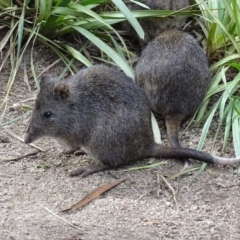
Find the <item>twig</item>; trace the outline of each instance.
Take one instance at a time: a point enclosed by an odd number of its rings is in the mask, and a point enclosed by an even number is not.
[[[35,101],[36,100],[36,96],[34,97],[28,98],[20,101],[20,103],[24,103],[30,101]]]
[[[172,191],[175,203],[177,204],[176,197],[176,195],[177,193],[171,185],[163,175],[161,175],[161,177],[171,191]]]
[[[63,218],[54,213],[50,210],[42,205],[43,204],[38,203],[38,205],[39,205],[47,211],[59,219],[66,223],[74,228],[75,228],[87,234],[89,233],[85,231],[73,224],[72,224]]]
[[[161,183],[160,178],[160,174],[161,173],[157,172],[157,188],[156,193],[158,198],[160,195],[160,185]]]
[[[139,197],[137,200],[138,201],[142,199],[144,197],[149,193],[153,192],[155,190],[150,190],[148,191]]]
[[[18,156],[13,156],[15,157],[11,156],[10,157],[8,156],[0,156],[0,160],[3,161],[10,161],[19,160],[25,157],[32,156],[36,155],[39,151],[34,151],[36,152],[32,152],[24,155]]]
[[[9,135],[18,140],[22,142],[24,142],[24,140],[20,137],[18,136],[14,133],[7,129],[4,130],[9,134]],[[34,144],[27,144],[30,145],[30,146],[35,148],[42,152],[46,151],[45,150],[39,147]]]
[[[33,91],[31,89],[31,88],[27,74],[26,64],[24,60],[23,68],[24,66],[24,83],[25,83],[27,87],[29,92]]]
[[[50,65],[41,72],[37,77],[38,78],[51,68],[59,62],[62,60],[60,59],[57,60]]]

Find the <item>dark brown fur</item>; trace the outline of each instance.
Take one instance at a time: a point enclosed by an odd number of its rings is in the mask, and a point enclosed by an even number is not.
[[[52,79],[48,76],[43,77],[41,81],[41,89],[37,97],[36,102],[28,128],[24,139],[27,144],[41,137],[48,137],[56,139],[59,143],[71,150],[80,146],[94,159],[100,162],[100,164],[78,169],[70,173],[71,176],[82,174],[83,177],[93,173],[111,167],[116,167],[147,157],[192,157],[206,162],[228,164],[234,163],[240,159],[222,159],[194,150],[190,149],[166,147],[155,143],[151,126],[151,108],[144,91],[128,77],[125,74],[111,68],[101,65],[96,65],[78,72],[75,76],[71,77],[65,81],[63,80]],[[68,94],[62,94],[65,90]],[[55,94],[60,92],[60,96]]]
[[[127,21],[123,23],[123,28],[127,30],[129,34],[135,41],[139,41],[140,44],[142,48],[146,46],[146,44],[156,37],[156,36],[162,32],[167,29],[178,28],[182,27],[186,20],[186,16],[169,16],[171,17],[159,18],[139,18],[138,20],[144,31],[145,35],[144,34],[144,39],[140,39],[137,34],[133,28]],[[151,10],[179,10],[185,8],[189,6],[189,0],[165,0],[167,1],[161,0],[145,0],[141,2],[148,6]],[[142,10],[145,8],[143,8],[137,4],[127,1],[125,1],[130,10]]]
[[[136,81],[140,86],[144,88],[150,102],[153,111],[157,114],[163,116],[166,122],[167,129],[169,140],[172,146],[179,147],[178,135],[180,124],[185,118],[194,114],[204,97],[208,88],[210,82],[208,62],[205,54],[203,50],[192,36],[181,31],[175,30],[168,30],[157,36],[152,42],[151,41],[142,53],[136,67]]]

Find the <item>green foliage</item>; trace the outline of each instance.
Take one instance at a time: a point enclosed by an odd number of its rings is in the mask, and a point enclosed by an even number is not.
[[[77,71],[77,67],[74,65],[74,61],[79,61],[88,67],[93,63],[83,53],[84,49],[91,42],[97,46],[101,52],[101,57],[94,59],[119,66],[128,76],[134,78],[134,74],[132,68],[128,63],[130,56],[134,56],[134,53],[129,52],[123,39],[111,25],[121,22],[127,18],[141,38],[143,35],[143,31],[135,17],[165,17],[175,13],[172,11],[164,11],[160,10],[147,12],[142,10],[131,13],[121,0],[113,0],[114,5],[108,0],[83,0],[79,1],[63,0],[18,0],[14,1],[6,0],[0,0],[0,20],[1,26],[9,29],[5,36],[0,43],[0,51],[5,47],[9,49],[6,53],[0,66],[0,72],[6,62],[10,59],[12,72],[10,72],[9,81],[6,88],[6,97],[0,108],[6,103],[10,91],[15,79],[18,68],[27,49],[31,48],[31,71],[37,86],[39,86],[34,69],[34,56],[33,51],[35,42],[37,41],[45,45],[57,54],[71,72]],[[65,42],[61,41],[61,36],[73,33],[79,33],[83,43],[80,49],[76,49]],[[188,14],[183,12],[178,12],[174,14]]]
[[[91,9],[101,5],[101,3],[106,2],[101,0],[97,1],[81,1],[82,4],[68,0],[61,1],[36,0],[38,1],[26,1],[25,4],[21,3],[17,6],[12,6],[8,8],[4,8],[0,15],[1,19],[8,16],[12,19],[2,20],[2,25],[6,26],[12,30],[6,36],[1,45],[1,49],[7,45],[11,37],[17,44],[17,52],[16,57],[19,59],[23,49],[22,42],[23,38],[27,38],[29,42],[35,38],[53,49],[64,62],[69,62],[67,58],[61,54],[66,52],[68,46],[55,43],[52,39],[55,39],[64,34],[69,33],[76,32],[76,27],[81,27],[89,31],[93,31],[100,28],[103,30],[105,29],[113,31],[121,40],[124,46],[123,41],[115,30],[111,26],[108,22],[114,23],[119,21],[119,19],[112,21],[102,19],[100,15],[97,14]],[[87,65],[91,64],[83,56],[78,55],[78,60],[82,61]],[[127,67],[127,74],[130,75],[131,68]],[[12,41],[11,45],[15,43]],[[106,35],[105,38],[109,39]],[[4,6],[6,5],[0,4]]]
[[[202,13],[203,20],[197,20],[202,28],[206,38],[205,47],[206,45],[207,55],[212,63],[211,68],[213,75],[211,85],[201,106],[196,117],[196,121],[199,122],[205,121],[198,149],[201,149],[208,133],[213,119],[218,120],[219,124],[213,139],[213,144],[223,131],[223,146],[222,151],[225,150],[231,131],[232,133],[235,154],[240,157],[240,152],[239,148],[240,144],[240,99],[239,95],[240,91],[240,37],[240,22],[239,18],[240,14],[240,2],[236,0],[216,0],[208,1],[196,0]],[[213,105],[211,100],[216,95],[218,99]],[[225,129],[222,130],[223,125]],[[206,166],[205,164],[202,168]]]
[[[7,8],[11,6],[11,1],[9,0],[1,0],[0,3],[0,10],[6,9]]]
[[[204,33],[206,40],[206,49],[207,55],[210,59],[216,54],[222,53],[230,55],[235,52],[240,53],[240,49],[239,38],[236,36],[240,36],[240,23],[239,16],[240,8],[238,0],[211,0],[213,1],[195,0],[201,10],[201,14],[200,19],[196,18]]]
[[[114,30],[111,24],[124,20],[124,16],[117,18],[112,17],[103,19],[100,14],[98,14],[92,9],[99,8],[100,13],[105,13],[100,7],[110,1],[96,0],[85,0],[78,2],[74,2],[70,0],[56,0],[14,1],[14,5],[12,1],[0,0],[0,21],[1,25],[9,29],[0,43],[0,51],[4,48],[8,46],[9,50],[6,53],[0,66],[0,72],[8,59],[10,59],[12,71],[9,74],[9,80],[6,89],[7,94],[5,100],[1,105],[1,107],[6,103],[10,91],[15,79],[18,69],[27,48],[31,47],[31,68],[37,87],[38,83],[35,75],[33,51],[35,42],[37,41],[45,45],[55,52],[71,71],[76,71],[77,69],[74,65],[74,59],[83,63],[84,65],[89,66],[92,64],[88,58],[82,54],[83,49],[87,46],[89,41],[94,43],[105,54],[102,54],[102,61],[107,60],[111,63],[119,66],[129,77],[134,77],[132,68],[124,57],[123,59],[124,54],[120,55],[117,51],[109,47],[106,43],[111,43],[111,39],[115,39],[110,35],[113,34],[120,39],[121,49],[125,49],[124,52],[128,54],[128,51],[124,42],[120,35]],[[83,46],[78,50],[60,40],[56,41],[61,35],[78,32],[85,37]],[[113,14],[119,14],[116,10]]]

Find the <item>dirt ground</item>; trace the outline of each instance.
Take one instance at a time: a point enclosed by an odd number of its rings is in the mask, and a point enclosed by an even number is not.
[[[0,235],[0,239],[13,240],[36,240],[55,239],[59,240],[98,239],[240,239],[240,179],[235,166],[229,166],[225,167],[213,165],[208,167],[198,178],[194,180],[196,171],[187,174],[179,178],[170,181],[171,186],[177,191],[176,202],[170,188],[163,181],[157,188],[157,175],[169,176],[181,169],[181,164],[174,160],[170,159],[165,160],[163,165],[152,169],[133,171],[126,171],[129,166],[124,167],[117,170],[110,170],[94,174],[83,179],[76,177],[69,177],[68,172],[82,165],[93,164],[86,156],[65,156],[61,154],[62,147],[51,140],[42,139],[34,143],[45,150],[34,155],[12,161],[6,160],[7,156],[21,156],[38,150],[23,143],[12,136],[11,132],[22,138],[24,133],[30,114],[18,109],[12,110],[12,104],[36,96],[36,91],[31,77],[32,92],[28,90],[24,81],[24,68],[22,64],[13,87],[2,124],[21,116],[18,120],[4,126],[0,130]],[[113,181],[117,178],[127,178],[127,180],[78,210],[68,214],[59,212],[80,200],[94,189],[109,182]],[[34,53],[36,72],[39,74],[57,59],[48,50],[40,47]],[[182,134],[181,141],[184,146],[196,148],[201,132],[201,127],[192,127]],[[220,139],[212,150],[212,135],[217,127],[213,125],[204,149],[204,151],[220,155],[221,141]],[[0,88],[0,99],[2,103],[6,84],[10,71],[10,65],[6,65],[1,73]],[[61,73],[64,66],[59,63],[47,72],[56,76]],[[163,144],[168,144],[164,124],[160,121]],[[229,157],[234,155],[232,142],[229,142],[228,147],[224,155]],[[134,164],[139,166],[144,164],[161,161],[158,159],[148,159]],[[26,56],[25,63],[30,78],[30,70],[29,58]],[[198,166],[199,162],[195,163],[191,166]],[[33,106],[33,101],[26,103]]]

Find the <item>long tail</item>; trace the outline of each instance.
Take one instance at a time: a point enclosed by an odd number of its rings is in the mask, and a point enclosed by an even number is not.
[[[178,136],[179,134],[179,129],[181,122],[184,118],[184,116],[180,114],[178,115],[170,116],[166,116],[166,124],[168,137],[170,144],[172,147],[181,148],[181,147]],[[188,158],[184,158],[180,160],[183,162],[183,167],[182,171],[188,168],[190,164],[190,162]]]
[[[228,165],[235,164],[240,162],[240,157],[232,158],[228,158],[220,157],[216,156],[196,150],[188,148],[180,148],[172,147],[162,146],[159,144],[155,144],[151,153],[147,154],[148,156],[145,157],[153,157],[172,158],[190,158],[208,163],[218,164],[223,165]]]

